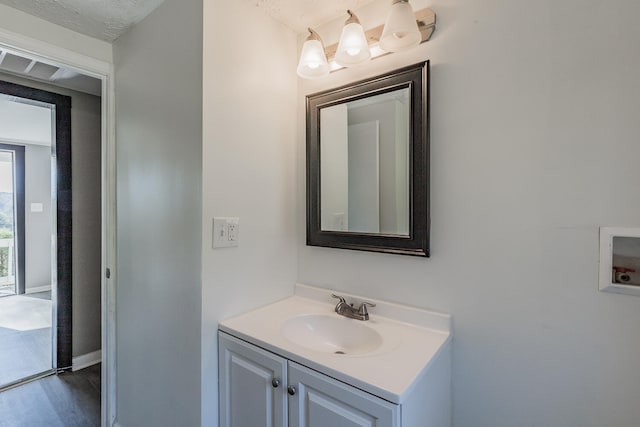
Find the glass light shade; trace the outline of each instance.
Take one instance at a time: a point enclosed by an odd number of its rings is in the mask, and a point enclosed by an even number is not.
[[[361,25],[355,22],[351,22],[346,24],[343,28],[335,57],[335,61],[340,65],[346,67],[359,64],[370,59],[371,55],[364,31]]]
[[[380,41],[380,48],[387,52],[396,52],[408,49],[421,43],[421,36],[413,10],[410,4],[405,0],[396,1],[392,5],[391,9],[386,21]]]
[[[297,70],[298,75],[303,78],[314,78],[321,77],[329,73],[329,67],[324,50],[324,48],[320,40],[308,39],[303,46]]]

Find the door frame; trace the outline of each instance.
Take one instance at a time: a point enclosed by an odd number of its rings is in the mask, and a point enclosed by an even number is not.
[[[116,252],[116,165],[114,69],[112,62],[106,62],[83,54],[0,28],[0,46],[5,49],[34,60],[56,66],[61,66],[98,79],[102,81],[101,106],[102,115],[101,136],[101,158],[102,168],[101,187],[102,211],[101,242],[102,256],[101,265],[103,273],[110,271],[109,277],[102,273],[101,284],[102,371],[101,392],[101,427],[110,427],[114,424],[116,415],[116,287],[117,273],[115,268]]]
[[[72,201],[71,192],[72,188],[71,151],[71,97],[0,80],[0,93],[21,98],[48,104],[55,106],[55,172],[56,179],[55,188],[56,252],[55,261],[56,267],[55,286],[52,294],[55,298],[54,304],[55,310],[55,315],[52,326],[55,331],[55,339],[53,347],[53,368],[59,371],[72,367],[72,210]],[[24,259],[25,251],[24,244],[18,247],[18,256]],[[22,188],[22,203],[18,204],[24,219],[24,188]],[[22,277],[20,281],[24,281],[24,266],[22,266]],[[24,224],[21,237],[24,242]]]

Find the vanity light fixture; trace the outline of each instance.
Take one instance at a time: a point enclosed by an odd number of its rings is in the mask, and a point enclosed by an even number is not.
[[[380,48],[387,52],[396,52],[408,49],[419,45],[421,40],[421,36],[413,10],[408,0],[393,0],[391,10],[387,18],[382,35],[380,39]]]
[[[308,28],[309,34],[303,46],[297,70],[297,74],[303,78],[314,78],[321,77],[329,73],[329,67],[322,40],[318,34],[310,28]]]
[[[347,10],[349,17],[345,22],[341,35],[335,57],[336,63],[342,66],[347,67],[363,63],[371,58],[369,47],[363,28],[357,16],[351,10]]]
[[[339,42],[324,48],[320,36],[309,27],[309,35],[303,45],[297,72],[300,77],[311,79],[325,76],[330,72],[391,53],[411,48],[429,40],[435,29],[436,23],[436,16],[434,11],[429,8],[419,10],[414,13],[408,0],[392,0],[391,10],[385,24],[365,31],[363,37],[365,41],[363,45],[352,43],[349,35],[352,28],[362,30],[357,17],[353,12],[347,11],[350,15],[346,22]]]

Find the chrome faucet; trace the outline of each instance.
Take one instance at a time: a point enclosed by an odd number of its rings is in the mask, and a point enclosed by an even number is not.
[[[369,314],[366,306],[373,307],[377,306],[373,303],[367,302],[362,302],[357,309],[353,307],[353,304],[348,304],[344,297],[338,295],[332,294],[331,296],[339,300],[339,301],[335,307],[335,312],[340,315],[350,318],[363,321],[369,320]]]

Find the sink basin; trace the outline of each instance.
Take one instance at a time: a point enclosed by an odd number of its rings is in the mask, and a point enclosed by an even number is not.
[[[450,316],[417,308],[371,299],[365,296],[345,295],[348,302],[372,301],[378,305],[370,311],[371,320],[365,321],[345,318],[334,312],[336,302],[330,295],[336,291],[297,284],[296,295],[220,322],[219,328],[220,334],[228,334],[310,369],[329,376],[393,403],[400,404],[413,392],[416,382],[426,378],[430,381],[428,387],[419,386],[415,389],[418,394],[436,392],[440,380],[446,382],[443,395],[447,393],[448,381],[440,370],[440,365],[449,373],[450,355]]]
[[[290,341],[302,347],[315,351],[325,353],[347,355],[363,355],[377,350],[382,344],[382,338],[379,333],[361,321],[335,315],[310,314],[297,316],[289,319],[283,325],[283,335]]]

